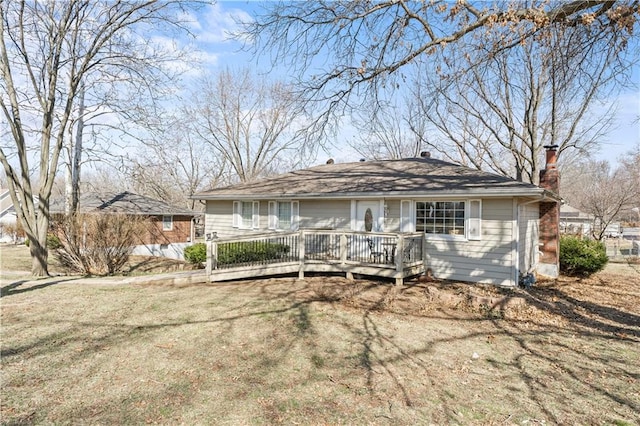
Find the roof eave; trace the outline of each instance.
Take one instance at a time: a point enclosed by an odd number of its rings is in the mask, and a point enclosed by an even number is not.
[[[394,198],[398,199],[407,198],[430,198],[449,199],[461,196],[467,198],[475,197],[482,198],[525,197],[550,197],[559,201],[561,199],[552,192],[540,188],[522,189],[524,188],[506,189],[505,188],[493,190],[438,190],[419,192],[404,192],[400,191],[384,192],[369,192],[365,193],[359,192],[331,193],[306,193],[302,194],[292,193],[268,194],[223,194],[219,195],[209,194],[194,195],[189,198],[208,201],[237,200],[257,200],[290,199],[313,199],[317,198],[336,199]]]

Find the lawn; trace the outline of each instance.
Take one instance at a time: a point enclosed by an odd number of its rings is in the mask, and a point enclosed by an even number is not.
[[[625,274],[605,272],[586,280],[567,278],[541,283],[531,291],[499,291],[491,287],[439,282],[413,282],[402,287],[362,280],[350,282],[338,277],[279,278],[208,285],[173,286],[84,284],[63,279],[5,285],[1,302],[2,379],[0,417],[4,424],[401,424],[640,424],[640,272]],[[492,304],[503,296],[505,302],[492,309]]]

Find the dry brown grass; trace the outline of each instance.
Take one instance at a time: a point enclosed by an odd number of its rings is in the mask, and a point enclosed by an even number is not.
[[[640,424],[640,366],[637,359],[640,340],[640,275],[615,275],[602,273],[589,280],[566,279],[543,283],[530,291],[505,291],[456,283],[415,282],[401,288],[384,283],[317,277],[301,281],[285,278],[196,286],[93,285],[53,280],[5,285],[1,302],[2,379],[0,419],[7,424],[408,424]],[[519,301],[488,306],[494,299]]]
[[[130,256],[129,260],[124,268],[124,275],[137,275],[153,273],[172,272],[176,271],[194,269],[193,265],[180,261],[166,258],[142,256]],[[18,245],[10,244],[0,244],[0,271],[6,272],[10,271],[12,276],[28,276],[31,269],[31,259],[29,256],[29,248],[22,244]],[[59,263],[53,253],[49,253],[49,273],[53,275],[64,275],[68,273]]]

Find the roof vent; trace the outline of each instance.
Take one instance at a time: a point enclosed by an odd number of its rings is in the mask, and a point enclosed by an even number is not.
[[[334,164],[334,160],[333,158],[329,158],[326,162],[326,164]]]
[[[431,153],[427,151],[423,151],[420,153],[420,157],[425,158],[431,158]]]
[[[360,160],[360,162],[364,162],[367,160],[364,158],[360,158],[359,162]]]

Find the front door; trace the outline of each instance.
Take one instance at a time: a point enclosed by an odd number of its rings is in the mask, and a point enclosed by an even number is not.
[[[377,201],[357,201],[356,215],[356,219],[355,223],[356,227],[355,231],[364,232],[381,232],[382,230],[380,224],[380,203]]]

